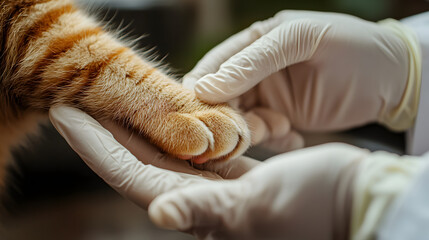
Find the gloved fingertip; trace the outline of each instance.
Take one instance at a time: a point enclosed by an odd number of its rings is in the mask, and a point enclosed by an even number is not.
[[[49,116],[54,115],[57,113],[58,109],[59,107],[60,109],[59,105],[56,105],[52,106],[49,110]]]
[[[290,131],[286,136],[276,139],[271,139],[267,141],[262,143],[261,146],[272,151],[276,153],[282,153],[286,152],[303,148],[305,145],[305,141],[303,137],[298,133],[295,131]]]
[[[63,105],[55,105],[51,107],[49,111],[49,116],[51,120],[56,119],[54,120],[61,119],[62,116],[71,111],[73,111],[76,109]]]
[[[206,76],[198,81],[195,86],[194,89],[195,92],[197,97],[203,101],[209,103],[213,104],[226,102],[235,97],[236,96],[231,96],[223,90],[223,84],[216,84],[216,83],[210,76]]]
[[[83,120],[82,120],[86,114],[80,110],[75,108],[64,105],[55,105],[50,108],[49,113],[49,118],[52,124],[63,137],[67,138],[68,135],[73,134],[73,131],[70,131],[70,129],[78,128],[81,124]]]
[[[182,79],[182,86],[187,89],[192,90],[193,90],[195,86],[198,79],[192,76],[185,75]]]
[[[196,164],[202,164],[208,161],[210,159],[206,157],[198,156],[200,157],[196,157],[195,159],[192,159],[192,162]]]
[[[250,130],[251,134],[251,143],[252,145],[256,145],[266,140],[267,140],[269,131],[264,121],[257,115],[253,112],[251,111],[244,114],[245,118]]]
[[[188,160],[192,158],[194,156],[190,155],[180,155],[176,157],[182,160]]]
[[[292,139],[291,142],[291,147],[289,147],[293,150],[299,149],[303,148],[305,144],[305,140],[304,140],[303,136],[298,133],[294,131],[290,132],[290,134]]]
[[[185,230],[189,228],[189,227],[184,218],[184,214],[178,209],[174,203],[166,201],[165,199],[159,200],[155,199],[153,203],[149,206],[148,213],[150,218],[153,223],[162,228],[172,230]]]
[[[289,120],[284,114],[280,113],[268,108],[258,107],[251,110],[257,115],[266,123],[268,128],[270,132],[270,138],[281,138],[288,134],[290,132],[291,128],[291,124]]]

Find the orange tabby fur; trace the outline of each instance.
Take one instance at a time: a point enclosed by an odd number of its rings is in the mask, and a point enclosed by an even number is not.
[[[74,5],[72,0],[2,0],[0,12],[0,50],[1,54],[0,107],[0,184],[4,183],[6,159],[10,158],[9,148],[18,143],[25,133],[32,129],[40,115],[44,115],[53,104],[66,104],[82,109],[97,119],[113,119],[142,133],[163,150],[174,155],[198,155],[212,159],[228,159],[243,153],[249,144],[249,133],[245,122],[236,112],[224,105],[208,105],[197,100],[192,92],[183,88],[177,83],[104,30],[97,22],[87,16]]]

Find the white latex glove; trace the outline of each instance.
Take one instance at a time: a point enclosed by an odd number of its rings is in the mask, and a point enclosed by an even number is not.
[[[282,11],[269,20],[255,23],[247,29],[233,36],[209,52],[183,80],[185,86],[194,89],[199,98],[210,103],[226,102],[238,97],[239,108],[252,114],[252,119],[249,124],[253,131],[254,142],[275,138],[282,139],[287,135],[278,122],[290,122],[294,129],[309,131],[320,131],[341,130],[377,121],[395,130],[403,130],[411,126],[416,113],[420,79],[420,55],[418,43],[413,33],[399,23],[393,21],[377,24],[344,14],[301,11]],[[274,122],[271,118],[272,114],[276,115]]]
[[[158,195],[171,190],[196,184],[204,184],[214,180],[219,180],[238,177],[259,163],[258,161],[244,157],[233,160],[234,164],[226,166],[231,168],[220,168],[217,173],[196,169],[189,165],[187,161],[175,159],[161,152],[155,147],[139,136],[109,121],[103,121],[102,125],[85,113],[77,109],[65,106],[57,106],[50,109],[49,114],[51,122],[59,132],[92,170],[117,191],[140,206],[146,209],[150,202]]]
[[[363,240],[376,239],[377,232],[395,200],[405,192],[421,170],[424,162],[415,157],[403,156],[382,152],[369,153],[371,152],[344,144],[336,144],[322,145],[275,156],[237,179],[233,180],[196,185],[171,191],[157,197],[149,207],[149,216],[158,226],[193,233],[198,239],[290,239],[323,240],[340,239]]]
[[[342,144],[328,144],[276,156],[255,168],[236,180],[207,183],[171,191],[156,198],[149,207],[149,217],[159,226],[191,233],[200,239],[316,239],[320,240],[341,239],[348,239],[350,221],[352,190],[356,171],[362,159],[369,155],[368,151]]]

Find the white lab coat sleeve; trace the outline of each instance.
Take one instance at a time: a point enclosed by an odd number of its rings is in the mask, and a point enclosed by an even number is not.
[[[400,21],[414,30],[417,35],[420,45],[422,53],[422,68],[420,96],[418,110],[414,125],[407,133],[406,149],[406,153],[410,155],[421,155],[429,151],[429,12],[419,14],[404,19]]]
[[[350,240],[366,240],[373,239],[381,225],[385,216],[393,202],[407,190],[426,162],[421,161],[419,157],[405,156],[400,156],[387,152],[379,151],[371,154],[362,161],[359,166],[354,183],[353,192],[352,211],[350,224]]]
[[[377,240],[403,240],[407,239],[420,240],[425,240],[429,239],[429,193],[428,189],[429,177],[429,152],[423,156],[424,164],[421,171],[414,177],[407,189],[399,196],[396,199],[389,208],[381,225],[377,233]]]

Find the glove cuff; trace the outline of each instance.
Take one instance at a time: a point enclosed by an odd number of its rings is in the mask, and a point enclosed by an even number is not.
[[[353,187],[355,182],[361,159],[359,159],[354,161],[345,167],[341,172],[335,187],[334,209],[333,228],[333,240],[345,239],[349,239],[350,229],[351,213],[353,198]]]
[[[414,31],[397,21],[392,19],[386,19],[378,22],[379,25],[390,30],[404,42],[408,50],[409,66],[408,78],[406,87],[400,102],[398,106],[388,112],[381,113],[378,121],[395,131],[402,131],[411,127],[417,114],[420,91],[421,79],[421,52],[417,37]]]
[[[387,210],[393,202],[409,185],[411,181],[420,168],[423,162],[418,160],[416,157],[406,156],[400,157],[397,155],[385,152],[376,152],[371,154],[360,163],[353,189],[353,194],[350,239],[355,240],[375,239],[375,234],[380,225]]]

